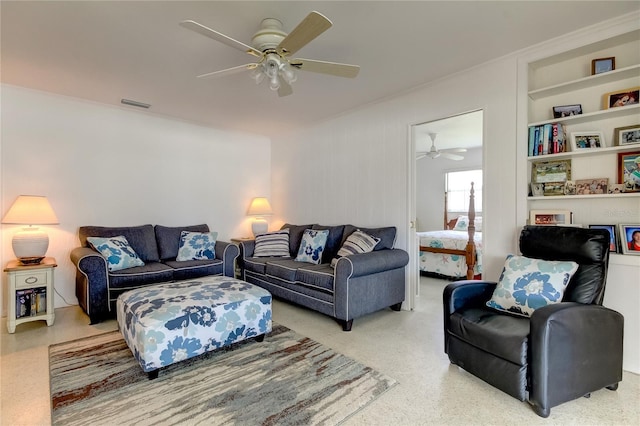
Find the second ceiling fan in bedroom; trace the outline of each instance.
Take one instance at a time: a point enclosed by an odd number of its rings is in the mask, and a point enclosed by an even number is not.
[[[431,140],[431,147],[429,151],[421,152],[417,152],[416,159],[417,160],[428,157],[432,159],[441,158],[445,158],[458,161],[465,158],[461,155],[456,154],[458,153],[463,153],[468,150],[464,148],[454,148],[448,149],[438,150],[435,145],[435,140],[437,135],[434,133],[428,133]]]
[[[360,66],[339,63],[290,57],[333,25],[331,21],[318,12],[313,11],[288,34],[284,32],[282,23],[278,19],[268,18],[263,20],[260,28],[252,38],[252,47],[205,26],[192,20],[187,20],[180,23],[183,27],[244,52],[258,59],[254,62],[230,68],[199,75],[198,78],[211,77],[219,77],[249,70],[252,71],[252,76],[258,84],[266,78],[269,82],[269,87],[281,96],[286,96],[293,93],[291,85],[297,78],[296,71],[300,70],[326,74],[342,77],[353,78],[359,73]]]

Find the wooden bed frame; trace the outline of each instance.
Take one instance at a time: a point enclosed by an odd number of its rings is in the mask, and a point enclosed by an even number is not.
[[[461,255],[465,257],[467,268],[467,279],[472,280],[474,277],[474,267],[476,263],[476,248],[474,239],[475,231],[475,216],[474,193],[474,183],[471,182],[470,198],[468,216],[469,220],[468,233],[468,240],[464,250],[454,249],[439,248],[420,246],[419,250],[426,252],[439,253],[457,255]],[[445,192],[444,217],[444,225],[445,229],[453,229],[458,218],[447,221],[447,195]]]

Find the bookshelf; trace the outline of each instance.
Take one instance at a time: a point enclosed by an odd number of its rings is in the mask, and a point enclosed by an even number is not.
[[[27,322],[43,320],[47,322],[47,326],[53,325],[55,316],[53,307],[54,269],[57,265],[55,259],[47,257],[38,265],[22,265],[16,260],[10,261],[4,270],[7,274],[8,288],[8,306],[7,327],[9,333],[14,333],[17,325]]]

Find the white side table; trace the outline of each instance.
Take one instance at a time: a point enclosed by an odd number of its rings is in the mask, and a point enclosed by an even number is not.
[[[31,321],[45,320],[48,327],[54,324],[54,268],[58,266],[54,258],[47,257],[38,265],[23,265],[17,260],[10,261],[4,270],[7,274],[8,280],[8,306],[7,327],[9,333],[14,333],[17,325],[23,323]]]

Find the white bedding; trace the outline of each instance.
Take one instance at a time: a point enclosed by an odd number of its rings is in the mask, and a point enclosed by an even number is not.
[[[448,254],[424,252],[420,251],[420,270],[455,278],[466,277],[467,268],[464,255],[452,255]],[[439,230],[441,231],[417,232],[419,240],[420,246],[443,248],[464,250],[468,240],[468,235],[467,231],[461,231]],[[474,240],[476,245],[477,261],[474,267],[474,275],[480,275],[482,272],[482,233],[475,231]]]

